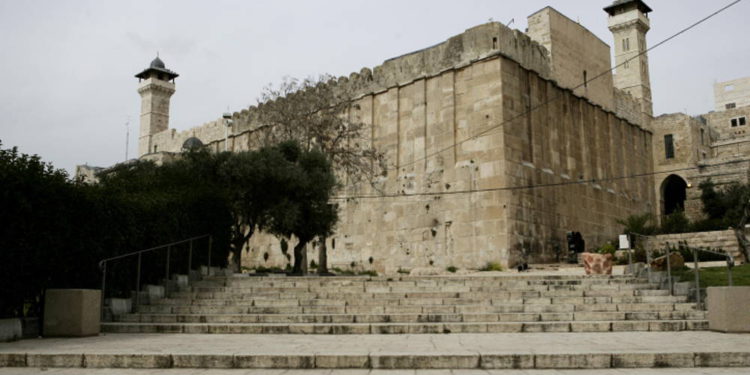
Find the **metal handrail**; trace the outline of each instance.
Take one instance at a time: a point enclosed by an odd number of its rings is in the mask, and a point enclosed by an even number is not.
[[[696,304],[701,305],[700,282],[700,268],[698,260],[698,252],[701,251],[707,253],[718,255],[726,257],[727,267],[728,286],[733,286],[733,280],[732,269],[735,265],[735,261],[733,256],[727,252],[720,252],[708,249],[692,247],[688,246],[686,241],[684,247],[685,248],[692,251],[694,264],[695,286]]]
[[[645,246],[644,245],[644,250],[646,254],[647,273],[649,281],[650,283],[651,277],[651,253],[649,249],[645,248]],[[648,239],[650,236],[644,235],[638,233],[632,232],[631,232],[627,234],[629,235],[636,236],[642,238]],[[634,249],[630,249],[629,254],[629,259],[629,260],[631,264],[631,271],[632,269],[632,255],[630,255],[630,254]],[[633,248],[636,246],[631,246],[631,248]]]
[[[735,260],[733,256],[727,252],[721,252],[707,249],[688,246],[686,240],[682,246],[678,241],[677,250],[681,246],[693,252],[694,269],[695,277],[695,284],[696,302],[699,306],[701,304],[700,287],[700,269],[698,259],[698,252],[709,253],[726,257],[727,267],[728,286],[733,286],[733,280],[732,269],[735,264]],[[667,250],[666,258],[667,266],[667,276],[670,295],[673,295],[673,286],[671,274],[671,261],[670,256],[672,249],[669,242],[665,242]],[[649,281],[651,278],[651,250],[643,246],[647,257],[648,273]],[[638,237],[647,239],[652,237],[632,232],[628,235],[633,235]]]
[[[122,259],[134,256],[138,257],[136,276],[136,292],[134,304],[134,309],[139,305],[140,293],[141,264],[142,254],[167,248],[165,272],[165,280],[169,280],[171,247],[185,243],[190,243],[188,258],[188,271],[192,270],[192,261],[193,241],[208,238],[208,252],[207,265],[210,276],[212,244],[213,240],[211,234],[206,234],[150,248],[103,259],[99,262],[99,266],[102,272],[102,284],[101,293],[102,297],[101,312],[102,320],[104,317],[104,305],[103,301],[105,297],[106,285],[107,263],[111,261]]]
[[[167,247],[174,246],[179,244],[196,240],[212,236],[207,234],[206,235],[198,236],[179,241],[146,249],[120,255],[104,259],[99,262],[99,267],[102,268],[104,263],[109,261],[123,258],[144,253],[161,249]]]

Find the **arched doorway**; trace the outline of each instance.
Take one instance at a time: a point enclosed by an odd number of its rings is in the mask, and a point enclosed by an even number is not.
[[[687,184],[685,180],[676,175],[669,175],[664,181],[661,188],[663,207],[663,215],[668,215],[680,211],[684,211],[686,196]]]

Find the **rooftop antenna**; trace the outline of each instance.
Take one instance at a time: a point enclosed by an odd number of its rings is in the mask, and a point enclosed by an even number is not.
[[[125,124],[126,130],[126,134],[125,153],[125,161],[129,160],[128,159],[129,139],[129,124],[130,118],[129,115]]]
[[[508,27],[514,23],[514,18],[512,18],[506,25],[506,27]]]

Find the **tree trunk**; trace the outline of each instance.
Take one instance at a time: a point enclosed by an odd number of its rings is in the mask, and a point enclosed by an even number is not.
[[[737,228],[734,228],[734,232],[738,242],[741,253],[744,257],[744,262],[750,261],[750,242],[747,238],[745,234],[745,227],[747,223],[750,218],[750,202],[745,204],[743,216]]]
[[[230,269],[235,273],[241,273],[241,259],[243,246],[245,242],[244,240],[242,241],[235,240],[232,244],[230,263],[228,267]]]
[[[326,237],[322,237],[320,240],[319,255],[318,274],[322,275],[328,273],[327,262],[327,254]]]
[[[308,240],[300,239],[294,248],[294,264],[292,272],[297,275],[307,275],[307,256],[306,245],[308,242]]]
[[[253,230],[244,231],[241,227],[236,227],[233,234],[231,244],[231,252],[230,263],[227,268],[231,269],[234,273],[241,273],[241,261],[242,253],[244,246],[253,234]]]

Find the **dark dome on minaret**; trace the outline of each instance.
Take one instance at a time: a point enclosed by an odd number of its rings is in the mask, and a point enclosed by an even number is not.
[[[165,64],[157,55],[155,59],[152,60],[148,68],[134,76],[141,79],[147,79],[151,77],[156,77],[159,79],[169,81],[179,76],[177,73],[166,68]]]
[[[152,68],[156,68],[165,69],[165,65],[163,61],[158,56],[150,63],[150,67]]]

